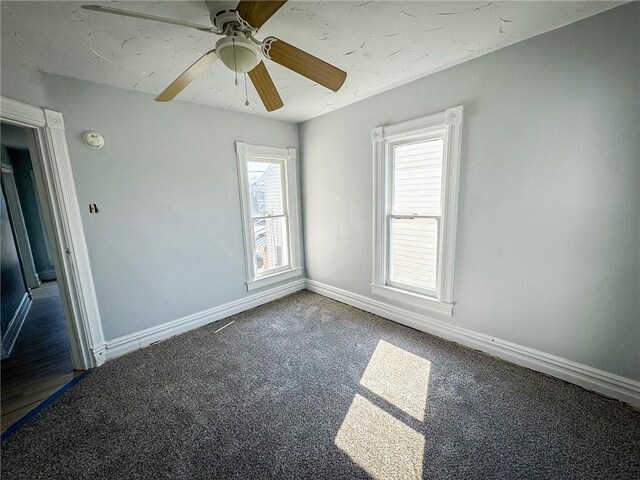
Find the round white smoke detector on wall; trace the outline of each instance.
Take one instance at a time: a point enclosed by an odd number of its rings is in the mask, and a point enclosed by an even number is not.
[[[101,149],[104,145],[104,138],[100,133],[92,131],[85,131],[82,136],[82,140],[84,144],[93,149]]]

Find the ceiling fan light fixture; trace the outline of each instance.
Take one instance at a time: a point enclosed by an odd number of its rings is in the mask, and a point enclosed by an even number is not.
[[[216,44],[216,52],[220,60],[231,70],[240,73],[246,73],[254,69],[261,60],[261,54],[259,46],[247,38],[239,36],[222,37]]]

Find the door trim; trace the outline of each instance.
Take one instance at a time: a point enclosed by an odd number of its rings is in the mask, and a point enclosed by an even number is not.
[[[53,251],[54,263],[59,273],[58,279],[67,327],[71,342],[72,361],[75,369],[84,370],[101,365],[105,360],[105,342],[80,212],[66,141],[63,117],[61,113],[0,96],[0,121],[28,128],[33,134],[29,140],[30,149],[39,198],[42,203],[48,237]]]

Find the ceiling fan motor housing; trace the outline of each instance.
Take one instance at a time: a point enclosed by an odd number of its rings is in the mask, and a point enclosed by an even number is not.
[[[261,60],[261,54],[259,46],[252,41],[242,36],[230,36],[221,38],[216,44],[216,52],[220,60],[230,69],[239,73],[246,73],[254,69]]]
[[[229,28],[236,29],[242,26],[243,21],[237,13],[235,9],[224,9],[226,10],[221,10],[211,13],[210,18],[213,25],[216,30],[222,34]]]

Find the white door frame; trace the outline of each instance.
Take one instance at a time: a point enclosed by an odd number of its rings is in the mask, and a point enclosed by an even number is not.
[[[53,252],[53,259],[58,272],[58,282],[65,314],[67,328],[71,342],[72,363],[75,369],[84,370],[101,365],[105,359],[105,343],[89,259],[65,136],[63,117],[61,113],[23,103],[0,95],[0,121],[30,129],[33,135],[28,135],[30,149],[39,198],[42,203],[48,236]]]

